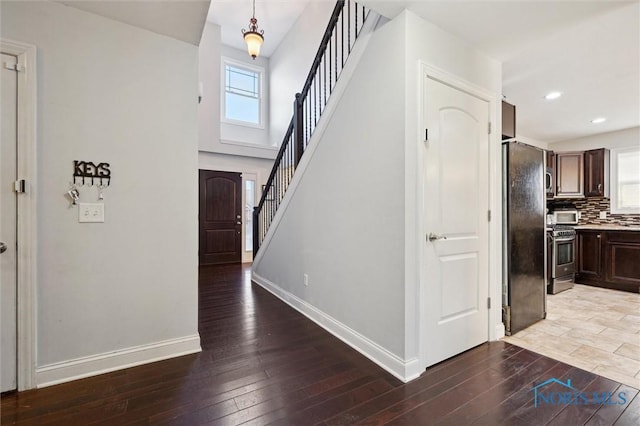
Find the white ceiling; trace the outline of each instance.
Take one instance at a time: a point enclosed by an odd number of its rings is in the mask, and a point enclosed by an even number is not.
[[[623,129],[640,125],[640,7],[638,1],[427,1],[366,1],[364,2],[389,18],[406,8],[465,40],[503,63],[503,96],[517,107],[517,134],[547,142],[552,142]],[[546,101],[543,96],[552,91],[560,91],[564,96],[554,101]],[[597,117],[607,117],[607,122],[596,125],[589,121]]]
[[[256,10],[255,14],[259,29],[264,29],[264,43],[261,49],[261,56],[268,57],[274,52],[282,39],[293,25],[309,2],[309,0],[256,0]],[[248,29],[249,21],[252,16],[252,0],[212,0],[207,20],[221,26],[221,39],[222,43],[242,50],[246,49],[241,30]]]
[[[59,3],[92,13],[167,36],[195,45],[199,45],[206,18],[207,11],[209,7],[209,0],[78,0],[53,0]]]
[[[419,1],[389,0],[362,0],[366,4],[387,17],[393,17],[406,8],[503,62],[503,95],[517,107],[517,134],[542,141],[551,142],[628,128],[640,125],[640,0],[619,1],[615,0],[544,0],[532,1],[510,0],[493,1],[427,0]],[[91,1],[58,0],[65,4],[195,44],[199,43],[209,0],[95,0]],[[256,16],[260,28],[265,30],[264,57],[271,55],[309,1],[335,1],[331,0],[256,0]],[[221,26],[222,43],[245,49],[240,30],[248,26],[252,10],[252,0],[212,0],[207,19]],[[543,99],[544,94],[554,90],[563,92],[563,97],[552,102]],[[607,122],[597,125],[589,121],[599,116],[607,117]]]
[[[503,96],[517,107],[517,130],[520,135],[546,142],[552,142],[623,129],[640,125],[640,12],[638,0],[620,1],[597,0],[533,1],[508,0],[496,1],[446,1],[362,0],[366,4],[390,19],[406,8],[473,45],[490,56],[503,62]],[[256,13],[259,26],[265,30],[264,55],[269,57],[308,2],[304,0],[256,0]],[[247,27],[251,12],[251,0],[212,0],[208,19],[221,26],[222,42],[241,49],[245,49],[240,30]],[[562,91],[564,96],[552,102],[544,100],[544,95],[553,90]],[[605,123],[595,125],[589,121],[600,116],[608,118]]]

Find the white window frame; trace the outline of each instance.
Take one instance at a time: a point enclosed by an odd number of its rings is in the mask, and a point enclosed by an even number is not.
[[[640,207],[618,208],[617,204],[618,198],[618,155],[622,153],[632,152],[636,152],[640,151],[640,147],[636,146],[631,147],[612,149],[610,159],[611,163],[610,172],[610,210],[611,214],[640,214]]]
[[[229,124],[260,129],[265,129],[265,95],[264,85],[265,83],[265,68],[258,66],[249,64],[226,57],[222,57],[221,66],[221,122]],[[228,65],[239,68],[243,68],[259,75],[259,124],[243,121],[230,119],[226,117],[226,66]]]

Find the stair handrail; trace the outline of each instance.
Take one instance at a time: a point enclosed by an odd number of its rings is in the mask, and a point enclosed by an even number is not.
[[[261,242],[260,227],[260,214],[265,207],[267,201],[272,201],[271,209],[272,220],[286,189],[278,193],[274,188],[278,189],[283,184],[287,187],[292,175],[292,170],[286,170],[281,178],[278,173],[282,173],[281,165],[285,157],[292,163],[286,166],[295,170],[305,150],[304,122],[304,103],[307,99],[315,78],[319,75],[319,69],[327,52],[327,48],[331,49],[330,43],[335,30],[337,36],[337,26],[342,14],[342,49],[340,57],[341,61],[341,72],[346,61],[344,54],[344,17],[343,13],[346,2],[349,15],[347,25],[347,58],[352,49],[351,36],[351,4],[354,3],[355,24],[354,43],[358,36],[358,3],[351,0],[337,0],[306,79],[301,91],[295,95],[294,106],[294,113],[288,127],[258,203],[254,208],[253,217],[253,249],[255,258]],[[314,121],[316,112],[322,114],[322,108],[326,103],[326,64],[325,62],[324,104],[316,110],[314,108]],[[329,68],[329,89],[331,94],[332,87],[331,62]],[[362,26],[366,18],[366,8],[362,5]],[[335,63],[336,73],[333,85],[338,80],[337,63]],[[337,62],[337,37],[335,57]],[[267,227],[271,224],[265,222],[263,226]],[[290,151],[292,142],[295,150]],[[310,129],[308,137],[314,130]],[[262,236],[267,233],[265,228]]]

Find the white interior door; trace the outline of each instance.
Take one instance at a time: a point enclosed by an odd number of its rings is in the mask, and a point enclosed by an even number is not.
[[[425,355],[428,366],[453,356],[488,340],[488,321],[489,225],[488,220],[489,198],[489,102],[425,76],[424,91],[423,119],[429,134],[425,144],[424,167],[424,191],[425,269],[423,273],[426,344]]]
[[[0,383],[2,392],[16,389],[17,369],[17,353],[16,349],[17,337],[16,309],[17,303],[17,260],[16,239],[17,201],[13,186],[17,175],[16,163],[17,159],[17,76],[15,71],[7,69],[6,65],[11,66],[17,64],[17,57],[2,54],[2,72],[0,88],[1,104],[0,183],[0,241],[6,246],[6,250],[0,256],[0,315],[1,327],[0,332],[1,360]]]

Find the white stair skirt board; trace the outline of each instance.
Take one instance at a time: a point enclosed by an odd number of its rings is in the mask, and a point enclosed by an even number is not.
[[[424,371],[420,367],[420,363],[418,357],[404,360],[340,322],[294,295],[284,290],[272,282],[258,275],[254,272],[252,280],[298,311],[336,337],[357,351],[400,380],[406,383],[418,377]]]
[[[40,388],[101,374],[149,363],[185,355],[201,352],[200,341],[200,336],[196,334],[191,336],[163,341],[102,354],[85,357],[48,365],[36,368],[36,377],[37,387]]]

